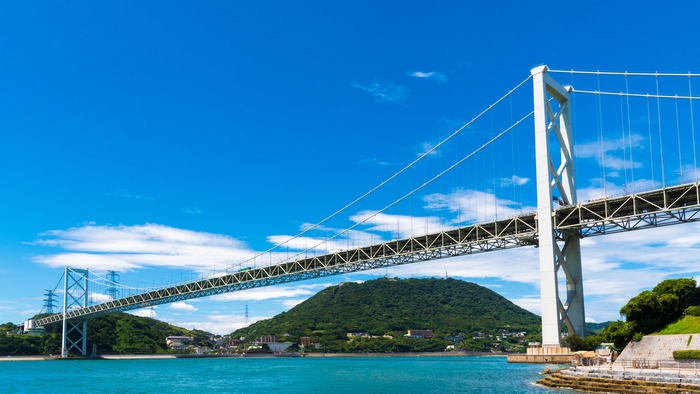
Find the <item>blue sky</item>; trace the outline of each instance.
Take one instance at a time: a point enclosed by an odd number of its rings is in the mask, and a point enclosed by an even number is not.
[[[65,264],[101,273],[115,268],[125,285],[157,285],[186,280],[226,269],[321,220],[398,171],[526,78],[531,68],[543,62],[556,69],[681,72],[698,72],[696,16],[700,5],[690,1],[663,7],[651,2],[593,4],[497,2],[356,2],[336,5],[325,2],[180,3],[156,2],[55,2],[0,4],[0,223],[0,321],[19,322],[41,310],[43,289],[53,289]],[[530,119],[516,131],[453,172],[339,242],[361,244],[500,215],[515,214],[534,206]],[[333,283],[383,276],[453,276],[485,285],[537,313],[538,279],[536,249],[522,249],[243,292],[140,312],[177,324],[225,334],[242,325],[245,305],[249,305],[250,321],[275,315]],[[599,321],[617,318],[619,308],[631,296],[666,277],[699,275],[694,253],[700,229],[694,224],[586,240],[583,246],[587,317]],[[635,111],[620,108],[619,98],[601,100],[604,110],[596,112],[595,98],[582,96],[576,117],[580,197],[597,196],[604,185],[607,194],[622,193],[636,184],[641,189],[659,182],[661,158],[654,158],[652,138],[647,137],[648,116],[644,102],[632,100]],[[530,85],[526,84],[511,99],[388,187],[338,215],[307,238],[318,238],[358,222],[462,156],[532,108]],[[665,162],[669,184],[696,174],[685,105],[680,111],[683,135],[675,139],[672,107],[663,106]],[[595,79],[558,74],[562,82],[596,87]],[[602,79],[603,87],[618,92],[621,80]],[[648,93],[654,85],[633,82],[631,88]],[[664,83],[661,89],[688,89],[682,84]],[[619,136],[626,123],[631,131],[626,142]],[[290,253],[310,245],[303,237]],[[597,145],[597,127],[608,143]],[[655,180],[649,174],[656,159]]]

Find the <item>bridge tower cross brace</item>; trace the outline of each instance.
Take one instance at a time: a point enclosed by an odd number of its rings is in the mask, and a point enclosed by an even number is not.
[[[562,86],[547,74],[548,66],[540,66],[531,70],[533,81],[536,159],[537,205],[539,244],[540,283],[542,310],[543,348],[557,348],[562,346],[561,339],[562,324],[566,325],[569,331],[581,337],[585,337],[585,318],[580,246],[580,235],[576,232],[563,232],[555,231],[553,221],[554,204],[577,205],[574,161],[570,98],[571,86]],[[564,272],[566,280],[566,300],[563,304],[559,295],[558,274],[560,269]],[[553,194],[556,189],[560,197]],[[549,137],[553,133],[557,139]]]
[[[66,317],[71,308],[84,308],[88,306],[88,270],[73,269],[65,266],[64,277],[62,343],[62,357],[67,359],[70,350],[75,349],[79,351],[83,356],[87,355],[87,319],[77,321],[75,320],[67,320]]]

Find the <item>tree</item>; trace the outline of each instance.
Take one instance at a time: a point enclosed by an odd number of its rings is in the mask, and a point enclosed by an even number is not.
[[[619,321],[620,320],[613,322],[604,329],[600,335],[604,342],[609,342],[614,343],[615,347],[620,350],[624,349],[627,343],[633,338],[634,332],[630,328],[630,326],[627,322]]]
[[[691,305],[696,296],[697,290],[695,280],[687,278],[663,280],[651,291],[647,290],[640,293],[621,308],[620,312],[629,324],[632,331],[644,334],[649,334],[657,331],[681,317],[685,308]]]

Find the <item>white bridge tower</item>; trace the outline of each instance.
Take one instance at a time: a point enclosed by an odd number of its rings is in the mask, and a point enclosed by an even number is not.
[[[546,355],[548,348],[562,348],[561,337],[562,324],[566,325],[569,332],[581,337],[585,337],[585,318],[580,246],[580,237],[577,231],[569,232],[554,231],[553,222],[553,213],[555,198],[565,205],[577,205],[570,100],[571,87],[560,85],[547,74],[548,66],[540,66],[530,70],[533,78],[536,163],[537,203],[541,297],[542,307],[542,345]],[[566,275],[566,301],[562,302],[559,295],[558,275],[560,270]],[[554,190],[560,195],[555,197]]]

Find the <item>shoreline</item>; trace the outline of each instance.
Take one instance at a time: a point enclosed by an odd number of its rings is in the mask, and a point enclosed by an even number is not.
[[[506,356],[510,353],[466,352],[407,352],[405,353],[307,353],[303,355],[299,353],[261,353],[222,355],[200,355],[178,354],[155,354],[133,355],[100,355],[96,357],[78,357],[62,358],[56,355],[16,356],[0,356],[0,362],[21,361],[43,361],[66,360],[136,360],[169,359],[204,359],[227,358],[346,358],[409,357],[481,357]]]

